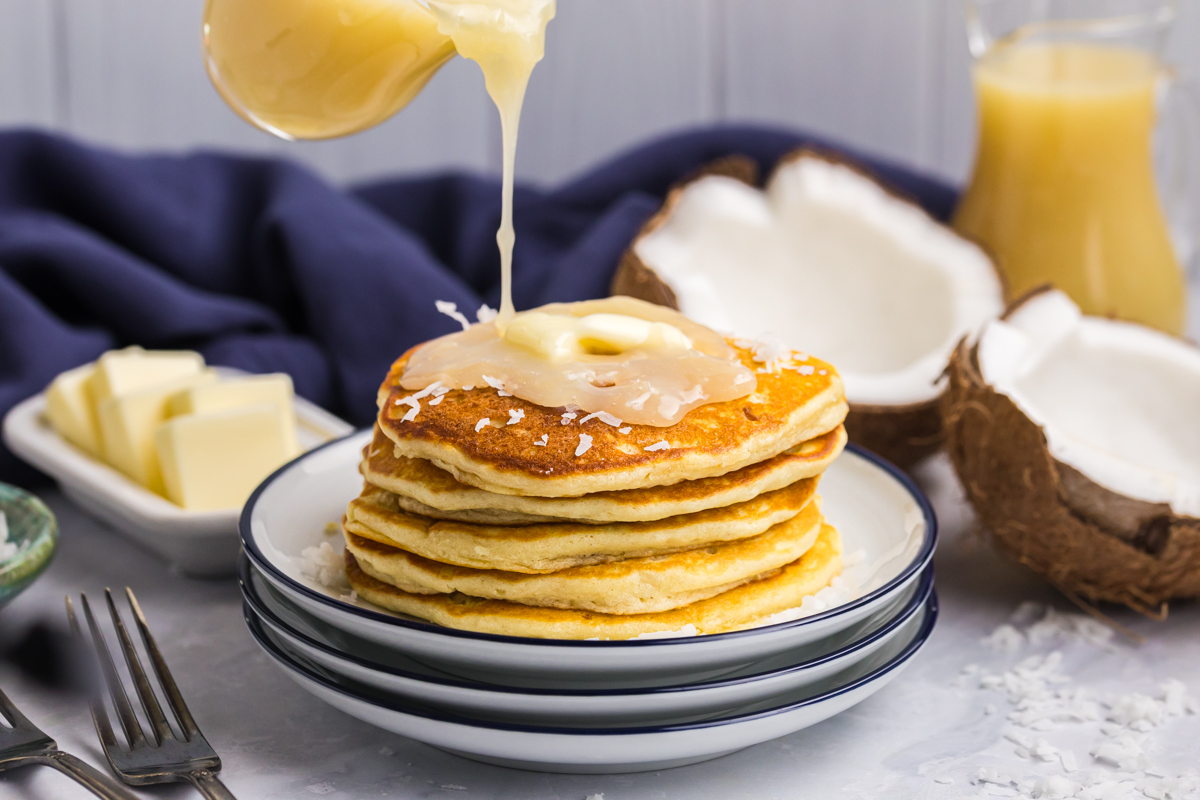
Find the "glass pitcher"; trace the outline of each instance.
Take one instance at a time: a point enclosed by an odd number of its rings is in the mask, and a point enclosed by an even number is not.
[[[439,32],[435,17],[417,0],[207,0],[202,30],[207,70],[214,86],[235,112],[256,126],[287,139],[321,139],[351,134],[379,124],[406,106],[456,51],[450,39]]]
[[[973,177],[953,220],[956,230],[993,252],[1012,298],[1048,282],[1066,291],[1086,313],[1137,321],[1180,336],[1186,324],[1186,265],[1192,260],[1197,223],[1197,161],[1200,157],[1200,117],[1195,100],[1162,57],[1178,4],[1170,0],[966,0],[969,42],[975,60],[973,74],[978,106],[979,138]]]

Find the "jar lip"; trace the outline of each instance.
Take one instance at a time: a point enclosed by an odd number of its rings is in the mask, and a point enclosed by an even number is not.
[[[1089,17],[1065,15],[1059,18],[1030,19],[1016,26],[1009,21],[999,30],[998,20],[988,18],[990,13],[1017,6],[1024,0],[963,0],[970,51],[974,58],[980,58],[999,47],[1030,41],[1091,41],[1099,43],[1127,42],[1159,54],[1165,49],[1166,37],[1177,18],[1180,0],[1130,1],[1128,12]]]

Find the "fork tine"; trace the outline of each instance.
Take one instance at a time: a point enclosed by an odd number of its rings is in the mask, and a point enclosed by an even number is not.
[[[144,615],[134,594],[130,588],[126,587],[125,591],[143,642],[152,662],[156,674],[172,709],[188,741],[201,733],[191,714],[150,631]]]
[[[94,646],[104,674],[114,706],[116,710],[130,748],[145,744],[145,736],[129,702],[104,639],[97,624],[86,595],[81,594],[81,601],[92,637]]]
[[[105,592],[106,602],[131,676],[147,717],[151,725],[156,744],[160,745],[166,739],[174,736],[144,671],[138,654],[123,623],[122,619],[116,607],[110,590],[106,587]]]
[[[0,689],[0,713],[14,730],[32,725]]]
[[[107,753],[110,749],[117,749],[118,745],[106,711],[100,697],[99,686],[89,679],[89,706],[94,724],[103,747]],[[70,596],[66,600],[66,611],[71,632],[76,640],[82,645],[86,646],[84,638]]]

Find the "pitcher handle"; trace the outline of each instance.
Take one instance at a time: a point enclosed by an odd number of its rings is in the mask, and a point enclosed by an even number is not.
[[[1165,77],[1161,98],[1162,122],[1161,130],[1166,140],[1160,138],[1158,168],[1163,201],[1170,225],[1173,243],[1180,264],[1190,278],[1196,276],[1200,267],[1200,164],[1200,89],[1195,82],[1172,72]]]

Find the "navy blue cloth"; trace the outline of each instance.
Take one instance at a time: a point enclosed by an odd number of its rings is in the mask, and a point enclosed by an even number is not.
[[[500,216],[499,180],[463,174],[391,179],[347,190],[336,188],[292,162],[207,153],[182,156],[127,156],[43,133],[0,132],[0,415],[47,384],[59,372],[94,359],[105,350],[137,343],[148,348],[196,348],[211,363],[257,372],[283,371],[293,376],[298,393],[361,426],[372,421],[376,389],[392,360],[415,343],[458,329],[456,323],[435,311],[435,300],[453,301],[471,317],[482,302],[499,304],[499,260],[494,239]],[[749,127],[726,127],[682,133],[643,145],[556,189],[517,188],[514,297],[517,308],[605,296],[622,251],[674,182],[711,160],[737,152],[753,157],[765,176],[780,156],[803,144],[829,145],[798,133]],[[859,161],[943,220],[957,198],[954,189],[894,166],[859,157]],[[0,446],[0,480],[29,484],[38,477]]]

